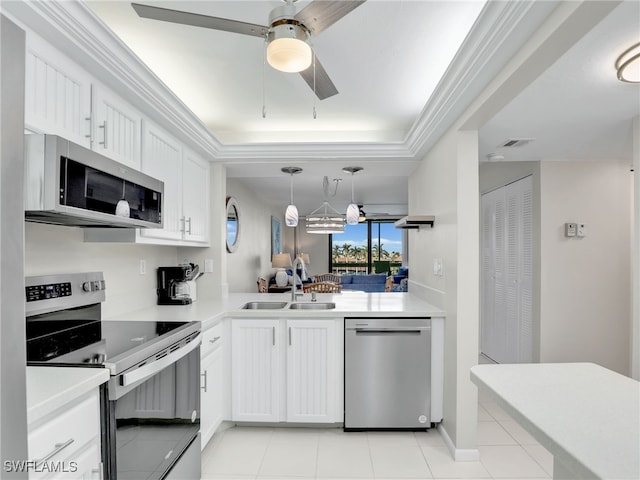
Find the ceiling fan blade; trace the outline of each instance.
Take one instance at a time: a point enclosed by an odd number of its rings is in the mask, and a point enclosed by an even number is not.
[[[315,36],[336,22],[366,1],[367,0],[314,0],[295,15],[295,19],[300,22]]]
[[[264,26],[227,19],[199,14],[133,3],[131,5],[140,17],[180,24],[213,29],[253,36],[264,38],[268,31],[268,27]]]
[[[316,55],[315,60],[315,91],[318,98],[320,100],[336,95],[338,91],[322,65]],[[300,72],[300,74],[312,90],[314,89],[314,68],[313,64],[305,70]]]

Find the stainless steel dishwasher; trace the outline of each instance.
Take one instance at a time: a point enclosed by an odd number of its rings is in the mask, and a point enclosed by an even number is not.
[[[431,327],[431,318],[345,318],[345,406],[344,431],[385,429],[396,430],[404,429],[423,430],[430,427]]]

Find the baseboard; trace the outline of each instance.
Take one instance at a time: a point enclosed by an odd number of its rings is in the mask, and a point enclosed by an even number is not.
[[[480,461],[479,449],[457,449],[453,443],[445,428],[442,424],[438,424],[438,429],[453,459],[458,462],[463,462]]]

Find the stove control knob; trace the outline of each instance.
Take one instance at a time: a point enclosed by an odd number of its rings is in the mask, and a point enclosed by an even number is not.
[[[84,282],[82,285],[82,289],[86,292],[90,292],[93,290],[92,286],[93,288],[92,282]]]

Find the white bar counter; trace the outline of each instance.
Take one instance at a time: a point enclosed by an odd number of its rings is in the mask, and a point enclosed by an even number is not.
[[[640,479],[640,383],[632,379],[592,363],[566,363],[562,364],[524,364],[478,365],[471,368],[471,380],[479,387],[481,392],[491,398],[518,422],[554,455],[554,479]]]

